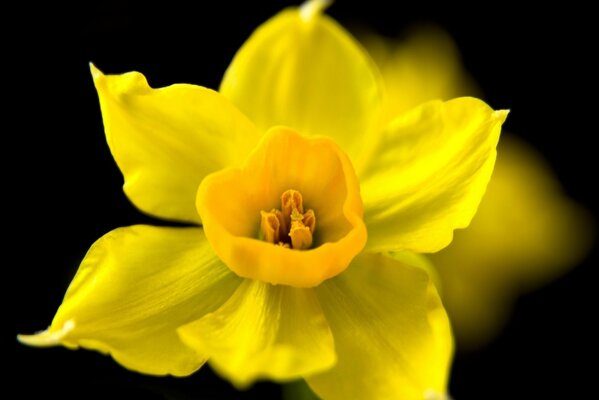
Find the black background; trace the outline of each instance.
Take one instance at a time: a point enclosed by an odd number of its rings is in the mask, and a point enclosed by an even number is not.
[[[3,145],[4,217],[3,306],[11,324],[3,329],[9,355],[3,379],[16,388],[20,399],[42,393],[49,398],[166,398],[181,399],[278,398],[279,388],[263,382],[247,392],[238,393],[206,369],[187,379],[148,377],[127,372],[110,359],[92,352],[29,348],[16,344],[16,333],[37,331],[48,325],[80,261],[91,243],[108,231],[119,226],[153,221],[137,212],[121,192],[122,179],[105,143],[100,113],[87,64],[91,60],[106,73],[142,70],[154,88],[181,81],[215,88],[234,53],[256,26],[292,2],[272,1],[185,5],[171,1],[154,6],[112,1],[70,6],[26,4],[18,9],[6,9],[3,18]],[[347,27],[357,23],[394,37],[415,22],[434,22],[445,28],[458,42],[467,68],[481,86],[491,107],[512,109],[505,128],[525,138],[544,153],[570,196],[590,208],[596,204],[596,151],[591,142],[597,133],[595,111],[596,85],[597,66],[589,57],[597,51],[590,11],[572,4],[553,7],[546,4],[530,11],[509,3],[488,3],[469,6],[376,1],[351,2],[339,0],[328,12]],[[457,355],[450,390],[457,400],[486,399],[588,398],[594,392],[595,367],[584,366],[596,358],[594,275],[595,253],[563,279],[520,299],[509,326],[493,344],[477,353]]]

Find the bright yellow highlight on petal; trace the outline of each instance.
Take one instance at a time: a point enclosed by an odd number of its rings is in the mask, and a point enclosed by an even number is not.
[[[332,0],[314,0],[310,1],[307,1],[303,3],[299,10],[300,12],[300,16],[307,22],[313,20],[316,16],[321,14],[332,2]]]
[[[276,284],[284,284],[299,287],[311,287],[342,272],[363,247],[366,240],[366,229],[362,219],[362,205],[358,182],[349,159],[332,140],[325,138],[306,138],[287,128],[272,128],[241,167],[229,168],[211,175],[204,179],[198,190],[197,205],[208,239],[221,259],[239,276]],[[278,242],[289,243],[291,248],[271,245]],[[314,229],[318,215],[318,230]],[[289,241],[283,235],[291,235]],[[281,203],[282,211],[276,210]]]

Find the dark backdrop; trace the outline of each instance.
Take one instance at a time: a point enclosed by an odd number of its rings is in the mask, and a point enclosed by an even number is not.
[[[108,358],[93,352],[27,348],[16,343],[15,334],[43,329],[49,323],[83,255],[94,240],[117,226],[153,221],[137,212],[121,192],[122,179],[105,143],[99,108],[87,65],[90,60],[108,74],[136,70],[144,72],[154,87],[181,81],[216,88],[231,57],[255,27],[292,1],[271,1],[185,5],[171,1],[156,6],[112,1],[72,6],[26,4],[18,9],[5,8],[3,32],[3,170],[5,215],[4,219],[3,304],[10,322],[3,334],[9,350],[3,380],[16,387],[22,399],[41,392],[48,398],[115,398],[126,397],[183,399],[276,398],[280,394],[276,385],[261,383],[248,392],[238,393],[206,369],[187,379],[155,378],[129,373]],[[530,12],[510,4],[494,2],[472,6],[399,3],[376,1],[351,2],[339,0],[328,12],[344,24],[358,23],[392,36],[415,22],[432,21],[447,29],[460,46],[466,66],[484,90],[486,100],[495,108],[512,109],[505,128],[524,137],[544,153],[571,196],[590,208],[596,204],[596,154],[591,141],[596,133],[595,102],[584,98],[596,96],[596,64],[589,58],[598,48],[590,41],[594,30],[589,11],[570,4],[556,9],[546,4]],[[596,319],[593,294],[595,254],[563,279],[521,299],[510,324],[500,338],[479,353],[457,356],[450,388],[456,399],[583,398],[593,390],[594,371],[583,363],[595,360],[597,328],[590,324]]]

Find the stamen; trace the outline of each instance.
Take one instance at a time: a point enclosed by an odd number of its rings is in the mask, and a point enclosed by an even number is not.
[[[283,215],[287,218],[289,218],[294,210],[303,215],[303,199],[301,193],[295,190],[290,190],[285,191],[282,195],[281,199]]]
[[[292,224],[289,235],[291,239],[291,245],[293,249],[298,249],[302,250],[307,249],[312,245],[312,234],[309,228],[305,226],[301,221],[292,221]]]
[[[270,211],[275,214],[279,222],[279,229],[278,236],[280,242],[286,235],[289,229],[289,227],[281,211],[277,209],[274,209]]]
[[[303,216],[303,224],[309,228],[311,232],[314,232],[316,221],[315,215],[313,210],[309,209]]]
[[[300,192],[291,189],[284,192],[281,197],[281,210],[274,209],[269,212],[261,211],[261,235],[263,240],[287,248],[302,250],[310,248],[313,242],[313,234],[316,224],[316,220],[314,211],[310,209],[304,213],[303,198]]]
[[[280,223],[275,212],[269,212],[261,211],[261,231],[263,235],[263,240],[264,240],[270,243],[278,243],[280,240],[279,227],[280,229]]]

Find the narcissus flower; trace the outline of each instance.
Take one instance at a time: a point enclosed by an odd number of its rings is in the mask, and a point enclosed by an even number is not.
[[[282,381],[303,377],[317,394],[327,399],[421,399],[444,398],[453,344],[447,318],[428,275],[426,259],[414,253],[436,251],[449,244],[454,229],[465,227],[473,216],[493,168],[497,140],[506,112],[493,110],[479,100],[468,98],[426,104],[382,126],[381,117],[382,96],[378,73],[360,46],[335,22],[321,13],[325,2],[312,1],[297,9],[287,9],[260,27],[241,48],[226,73],[219,92],[192,85],[176,85],[152,90],[141,74],[105,75],[92,66],[93,78],[98,91],[108,144],[125,178],[124,191],[138,208],[157,217],[197,224],[188,228],[137,226],[116,229],[97,241],[86,255],[49,329],[35,335],[19,337],[22,342],[36,346],[59,345],[103,351],[129,369],[152,375],[190,375],[208,361],[216,371],[241,388],[262,377]]]
[[[439,277],[443,300],[449,314],[458,342],[462,348],[474,348],[490,340],[508,317],[511,306],[519,293],[540,286],[576,264],[590,247],[589,219],[583,209],[565,196],[558,182],[540,155],[522,141],[504,134],[501,141],[496,167],[484,197],[470,227],[457,233],[453,242],[445,249],[431,256]],[[472,95],[478,92],[475,84],[462,67],[457,49],[448,35],[437,27],[419,28],[401,41],[394,42],[375,36],[364,37],[364,42],[381,70],[387,93],[384,107],[387,116],[396,110],[407,110],[432,99],[448,99],[461,95]]]

